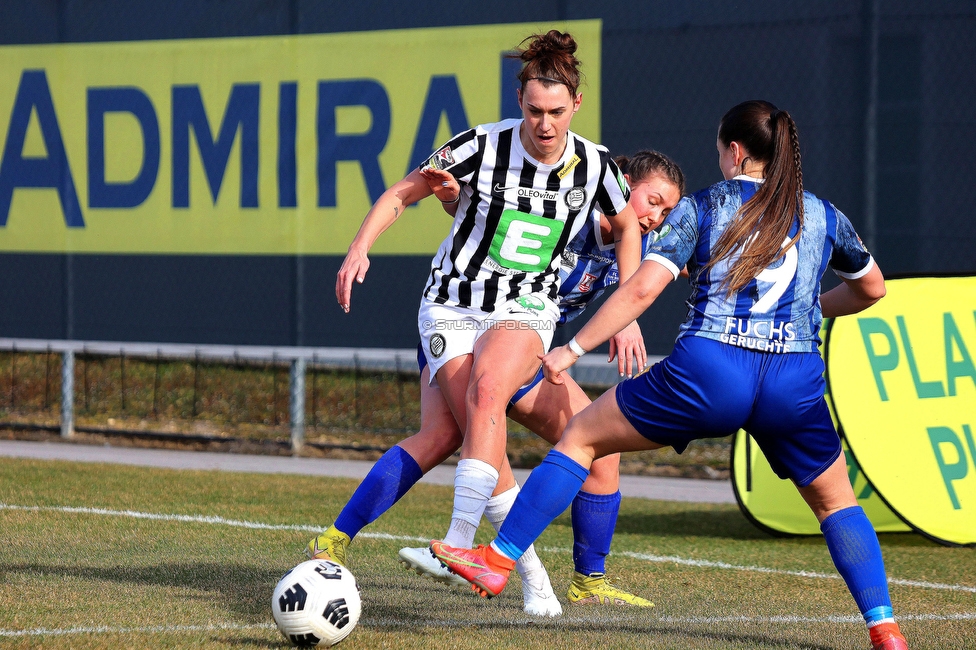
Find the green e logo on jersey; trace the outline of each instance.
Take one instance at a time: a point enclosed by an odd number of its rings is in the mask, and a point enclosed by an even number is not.
[[[552,259],[554,248],[560,236],[565,224],[560,221],[541,217],[512,210],[505,210],[502,214],[499,224],[491,244],[489,255],[493,260],[503,267],[525,272],[543,272],[548,266]]]

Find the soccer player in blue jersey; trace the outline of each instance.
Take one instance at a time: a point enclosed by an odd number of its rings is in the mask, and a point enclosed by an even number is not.
[[[594,460],[611,453],[673,446],[680,453],[692,439],[726,436],[742,428],[754,436],[778,476],[791,479],[820,522],[831,556],[866,621],[873,649],[900,650],[908,647],[894,619],[880,546],[873,527],[856,501],[847,473],[845,460],[824,399],[823,363],[818,351],[821,318],[857,313],[885,296],[884,277],[845,216],[825,200],[803,191],[799,144],[795,125],[789,114],[764,101],[749,101],[731,108],[720,121],[717,145],[724,181],[683,199],[664,223],[672,229],[655,243],[648,258],[567,345],[553,350],[543,358],[546,378],[560,383],[563,370],[645,310],[686,263],[692,279],[690,307],[671,354],[647,372],[616,386],[571,420],[561,440],[528,479],[493,544],[476,550],[455,548],[435,540],[430,548],[446,566],[471,582],[475,590],[488,597],[502,591],[513,562],[572,501]],[[829,263],[843,283],[820,295],[820,280]]]
[[[457,451],[461,442],[461,431],[436,384],[429,385],[426,358],[421,349],[421,430],[384,454],[354,493],[332,526],[309,543],[308,554],[345,562],[347,546],[361,529],[384,513],[428,471]],[[569,602],[651,606],[652,602],[613,586],[605,578],[605,563],[619,509],[619,455],[611,455],[594,464],[591,476],[573,504],[575,572],[568,593]],[[585,228],[567,245],[560,270],[561,282],[559,293],[560,323],[572,320],[609,286],[617,282],[612,230],[607,220],[595,211]],[[658,234],[653,231],[676,204],[684,190],[684,176],[675,162],[659,152],[641,151],[630,158],[616,158],[631,188],[630,202],[642,230],[642,252],[647,252]],[[512,398],[507,415],[554,444],[570,418],[591,402],[572,379],[559,386],[542,381],[541,372]],[[634,322],[611,341],[610,360],[617,356],[620,375],[643,367],[646,357],[639,328]],[[484,513],[497,530],[519,491],[506,463],[500,472],[499,483]],[[468,583],[444,570],[427,548],[403,548],[399,555],[404,563],[445,583]],[[423,172],[432,190],[452,214],[460,188],[449,172],[432,170]],[[548,602],[526,588],[525,568],[520,565],[527,613],[556,615],[559,602]]]

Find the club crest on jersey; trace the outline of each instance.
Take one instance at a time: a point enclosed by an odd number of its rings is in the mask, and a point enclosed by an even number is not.
[[[456,163],[450,146],[445,146],[430,156],[421,167],[422,170],[430,169],[443,170]]]
[[[578,292],[583,293],[588,293],[592,290],[593,286],[593,282],[598,279],[598,276],[586,272],[577,287]]]
[[[581,187],[574,187],[566,192],[564,198],[566,205],[572,210],[579,210],[585,205],[587,197],[585,188]]]
[[[435,358],[440,358],[444,353],[446,346],[445,338],[441,334],[437,333],[431,337],[429,344],[429,348],[431,355]]]

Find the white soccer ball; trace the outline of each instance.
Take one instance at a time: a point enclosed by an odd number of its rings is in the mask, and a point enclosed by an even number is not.
[[[272,610],[275,621],[280,631],[293,645],[301,647],[327,647],[335,645],[347,636],[357,624],[361,613],[361,601],[359,588],[355,578],[347,567],[327,560],[309,560],[298,565],[285,574],[277,584],[272,597]]]

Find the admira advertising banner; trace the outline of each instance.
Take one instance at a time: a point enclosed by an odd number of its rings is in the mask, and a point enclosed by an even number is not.
[[[869,309],[856,315],[833,320],[826,339],[827,376],[837,418],[851,451],[864,474],[892,510],[919,532],[948,544],[976,544],[976,302],[976,277],[930,277],[888,280],[886,297]]]
[[[248,254],[344,254],[372,202],[454,134],[474,125],[520,115],[513,86],[520,62],[503,57],[529,35],[553,28],[571,32],[577,40],[585,78],[583,105],[571,124],[575,132],[599,142],[601,22],[594,20],[297,36],[0,47],[0,252]],[[376,254],[433,254],[451,223],[436,200],[412,208],[373,248]]]

